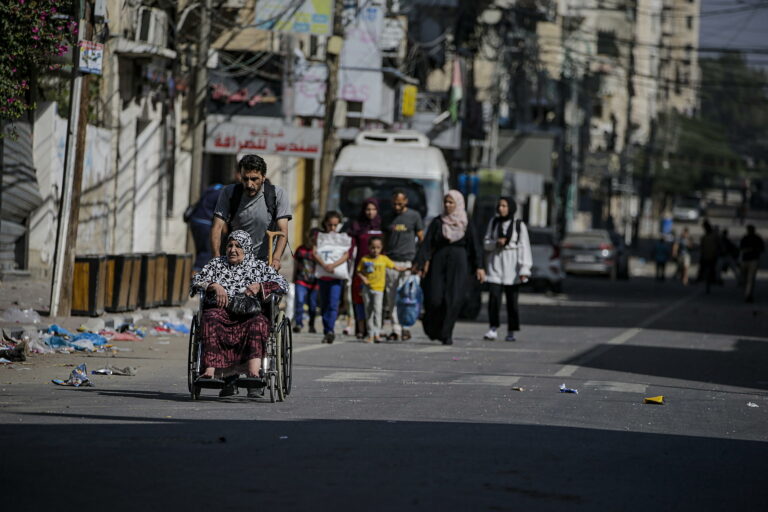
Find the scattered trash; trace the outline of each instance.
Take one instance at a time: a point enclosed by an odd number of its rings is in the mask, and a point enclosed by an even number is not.
[[[29,350],[27,341],[20,341],[12,347],[9,345],[3,345],[9,347],[0,350],[0,358],[10,362],[14,361],[18,362],[25,361]]]
[[[48,333],[55,334],[61,336],[75,337],[75,334],[70,332],[66,329],[56,324],[52,324],[48,329]]]
[[[284,440],[288,439],[288,436],[286,435],[282,436],[279,437],[280,440]]]
[[[20,323],[32,323],[37,324],[41,322],[41,318],[35,310],[30,308],[23,310],[19,308],[13,307],[8,309],[7,309],[3,315],[3,320],[7,322]]]
[[[578,390],[576,389],[569,388],[563,383],[561,385],[559,389],[561,393],[567,393],[578,394]]]
[[[88,387],[93,386],[93,383],[88,379],[86,365],[82,364],[73,369],[69,378],[65,381],[58,379],[53,379],[52,383],[62,386],[66,386],[79,387],[83,386]]]
[[[664,405],[664,397],[662,396],[656,396],[654,397],[649,397],[644,399],[644,403],[647,404],[660,405]]]
[[[142,341],[143,338],[137,334],[128,331],[124,332],[117,332],[113,331],[103,330],[99,334],[108,338],[111,342],[124,341]]]
[[[136,376],[136,368],[128,366],[128,367],[121,368],[111,365],[109,365],[101,369],[94,370],[90,373],[98,375],[105,375],[128,376]]]
[[[40,354],[50,354],[56,352],[52,347],[48,345],[42,340],[37,338],[31,340],[29,344],[29,348],[30,352]]]
[[[523,392],[524,390],[524,388],[522,387],[517,386],[510,388],[514,391]]]
[[[0,364],[3,364],[12,363],[12,361],[5,358],[0,358]]]
[[[156,335],[178,335],[189,334],[189,327],[183,324],[177,323],[163,322],[153,328],[152,332]]]
[[[759,408],[759,405],[753,402],[748,402],[747,405],[748,407],[755,408]]]
[[[170,343],[170,341],[158,341],[155,343],[162,345],[169,345]]]

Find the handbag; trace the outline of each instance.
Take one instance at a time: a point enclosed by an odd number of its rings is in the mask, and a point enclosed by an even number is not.
[[[238,293],[229,298],[225,308],[230,314],[252,316],[261,313],[261,303],[256,296],[248,296],[242,293]],[[213,308],[217,307],[216,297],[215,293],[207,293],[204,300],[204,306],[207,308]]]
[[[252,316],[261,313],[261,304],[256,296],[250,296],[240,293],[238,293],[229,298],[226,309],[229,313],[236,315],[245,315]]]

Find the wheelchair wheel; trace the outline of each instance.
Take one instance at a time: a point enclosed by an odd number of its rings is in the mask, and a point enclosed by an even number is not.
[[[284,330],[284,326],[286,322],[284,313],[280,312],[277,318],[277,328],[275,332],[275,376],[274,374],[276,392],[278,401],[285,401],[284,375],[284,345],[285,341]]]
[[[200,353],[200,332],[198,322],[199,318],[195,314],[190,327],[190,332],[188,358],[188,388],[192,400],[198,399],[201,393],[201,387],[194,384],[199,375]]]
[[[270,402],[274,404],[277,400],[276,380],[276,375],[271,374],[268,379],[268,384],[270,395]]]
[[[291,392],[292,380],[292,334],[291,323],[287,318],[283,321],[282,330],[282,342],[281,347],[282,355],[281,359],[282,365],[282,386],[284,396],[288,396]]]

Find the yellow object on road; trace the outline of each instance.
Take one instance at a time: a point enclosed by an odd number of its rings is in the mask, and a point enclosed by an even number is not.
[[[649,404],[664,405],[664,397],[662,396],[657,396],[653,397],[649,397],[644,399],[644,404]]]

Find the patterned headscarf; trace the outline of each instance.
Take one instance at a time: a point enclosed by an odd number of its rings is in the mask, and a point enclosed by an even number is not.
[[[442,221],[442,230],[443,236],[453,243],[459,240],[465,236],[466,231],[468,224],[468,219],[465,207],[465,203],[463,195],[458,190],[452,189],[445,195],[452,198],[456,205],[452,214],[443,213],[440,217]]]
[[[253,245],[251,235],[247,232],[243,230],[236,230],[229,235],[228,240],[234,240],[238,242],[241,247],[245,252],[248,256],[252,251],[252,247]]]
[[[228,240],[235,240],[240,244],[246,254],[243,261],[237,264],[230,264],[225,255],[209,261],[200,272],[193,277],[192,288],[205,290],[209,284],[215,282],[223,286],[229,297],[243,292],[245,287],[254,283],[273,282],[278,285],[281,293],[285,293],[288,288],[287,283],[283,277],[263,261],[255,257],[252,252],[252,240],[250,234],[242,230],[236,230],[229,235]]]

